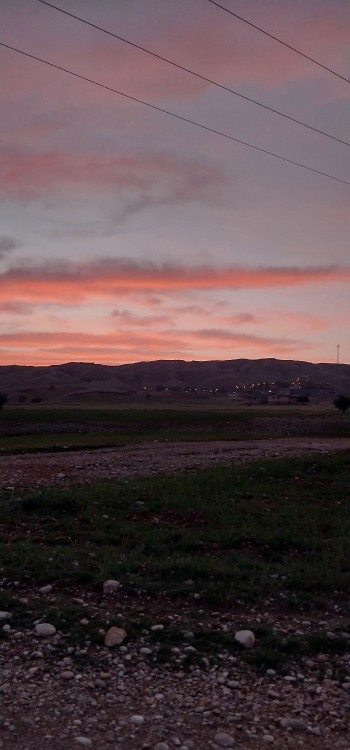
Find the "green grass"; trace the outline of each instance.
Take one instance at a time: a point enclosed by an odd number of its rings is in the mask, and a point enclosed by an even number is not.
[[[133,444],[156,441],[163,442],[169,441],[186,442],[194,441],[205,442],[213,440],[243,440],[252,439],[251,435],[241,434],[234,436],[229,432],[180,432],[159,430],[155,431],[135,433],[128,432],[116,434],[107,431],[103,433],[93,432],[82,434],[70,433],[40,434],[0,437],[0,456],[21,453],[54,452],[69,450],[109,448],[129,444]]]
[[[180,441],[241,440],[285,437],[299,435],[314,437],[350,437],[350,420],[344,419],[334,410],[321,410],[317,407],[273,407],[231,408],[224,409],[175,409],[64,409],[30,408],[4,409],[0,412],[0,455],[21,452],[90,449],[153,441]]]
[[[50,488],[29,492],[3,491],[0,495],[0,576],[6,583],[5,591],[0,589],[0,609],[11,611],[11,628],[31,629],[36,619],[53,623],[64,637],[52,650],[53,660],[68,643],[78,649],[73,661],[80,668],[97,656],[85,654],[87,644],[102,645],[107,614],[110,623],[125,627],[131,644],[141,638],[154,650],[147,660],[154,665],[180,666],[172,647],[181,649],[180,667],[186,669],[198,664],[206,669],[224,653],[238,655],[256,670],[276,669],[286,671],[288,666],[323,653],[331,660],[350,652],[350,639],[343,635],[350,632],[349,588],[350,584],[350,509],[349,454],[261,462],[124,482],[89,485],[66,489]],[[321,609],[331,611],[336,600],[338,625],[291,635],[254,621],[254,614],[236,625],[253,629],[258,641],[251,651],[242,650],[229,632],[205,619],[207,613],[218,607],[220,612],[237,612],[237,604],[258,607],[263,602],[263,612],[269,611],[269,603],[278,610],[310,612],[316,620]],[[167,625],[162,632],[152,633],[144,611],[147,601],[150,612],[160,599],[167,612],[184,611],[180,622]],[[123,583],[117,609],[101,598],[102,581],[115,577]],[[54,583],[54,597],[40,595],[39,586]],[[17,591],[31,591],[28,602],[19,599]],[[85,607],[73,600],[81,592],[89,606]],[[141,604],[140,593],[150,597]],[[339,674],[339,679],[349,679],[346,673]],[[196,650],[187,652],[188,644]],[[80,623],[87,616],[88,624]]]
[[[297,602],[298,595],[305,599],[350,590],[350,505],[349,460],[347,455],[305,459],[294,459],[183,473],[177,476],[152,478],[115,484],[109,483],[66,489],[49,489],[20,495],[3,492],[0,499],[1,553],[3,573],[13,580],[44,582],[56,581],[61,585],[86,584],[98,585],[108,577],[119,577],[127,590],[155,593],[160,591],[182,596],[188,595],[187,579],[194,580],[192,590],[200,594],[201,601],[229,603],[238,598],[251,600],[260,595],[273,595]]]

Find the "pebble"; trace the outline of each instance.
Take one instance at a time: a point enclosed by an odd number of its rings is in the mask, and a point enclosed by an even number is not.
[[[235,742],[233,736],[225,732],[219,732],[217,733],[216,733],[213,739],[216,744],[220,747],[225,748],[229,748],[234,746]]]
[[[39,623],[35,625],[35,631],[39,636],[43,637],[47,637],[52,636],[56,634],[56,627],[49,623]]]
[[[162,624],[156,624],[152,626],[151,629],[152,632],[159,632],[163,630],[164,629],[164,625]]]
[[[113,626],[109,628],[105,635],[104,641],[105,645],[109,648],[122,644],[125,639],[126,639],[127,635],[126,631],[124,629]]]
[[[293,731],[301,731],[305,730],[306,726],[304,722],[301,720],[294,718],[282,718],[280,722],[281,727],[284,729],[290,729]]]
[[[159,742],[154,746],[154,750],[170,750],[168,743],[164,742]]]
[[[253,632],[249,630],[241,630],[236,632],[235,636],[235,640],[239,643],[245,648],[249,649],[253,647],[255,643],[255,636]]]
[[[76,742],[77,742],[82,746],[91,746],[92,742],[91,739],[88,738],[84,736],[79,736],[75,737]]]
[[[39,587],[39,593],[43,594],[43,595],[51,593],[53,589],[53,586],[49,584],[44,586],[43,585],[40,589]]]
[[[0,611],[0,620],[4,620],[9,619],[13,616],[12,615],[10,612],[4,611]]]
[[[68,670],[61,672],[61,677],[66,680],[70,680],[70,679],[74,678],[74,672]]]
[[[132,715],[130,719],[131,723],[135,724],[136,726],[140,726],[144,721],[144,716],[136,714],[134,715]]]
[[[112,579],[108,579],[110,580],[106,580],[103,584],[103,593],[105,594],[114,593],[120,586],[120,582],[116,580]]]

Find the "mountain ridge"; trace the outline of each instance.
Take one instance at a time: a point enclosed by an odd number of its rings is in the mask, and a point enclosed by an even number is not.
[[[350,364],[315,363],[299,360],[282,360],[275,358],[249,359],[241,358],[230,360],[211,360],[203,361],[191,360],[164,360],[142,361],[129,364],[107,365],[90,362],[70,362],[57,365],[40,366],[20,365],[0,365],[0,391],[8,394],[10,402],[17,403],[21,398],[27,402],[38,398],[45,402],[57,402],[85,401],[89,396],[107,400],[131,392],[139,393],[145,390],[169,389],[174,392],[192,389],[231,391],[237,388],[249,387],[258,383],[286,383],[291,384],[295,382],[312,383],[318,391],[323,391],[331,396],[339,392],[350,393]]]

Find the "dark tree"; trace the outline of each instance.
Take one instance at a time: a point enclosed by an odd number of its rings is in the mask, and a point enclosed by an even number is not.
[[[4,393],[0,393],[0,411],[4,405],[8,400],[8,398],[6,394]]]
[[[350,398],[344,395],[339,394],[336,398],[333,403],[334,403],[335,407],[341,411],[342,411],[343,415],[344,415],[347,410],[350,406]]]

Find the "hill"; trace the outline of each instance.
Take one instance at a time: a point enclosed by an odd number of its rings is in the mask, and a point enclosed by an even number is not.
[[[75,362],[41,367],[12,365],[0,367],[0,391],[7,393],[10,403],[29,403],[33,402],[70,404],[96,402],[116,402],[133,394],[137,398],[146,398],[147,394],[168,390],[168,395],[189,391],[204,394],[243,391],[251,387],[276,388],[297,383],[317,398],[329,399],[339,392],[350,393],[350,365],[322,363],[316,364],[302,361],[270,359],[255,360],[243,359],[220,361],[201,361],[163,360],[114,366]],[[268,382],[269,386],[257,386]]]

